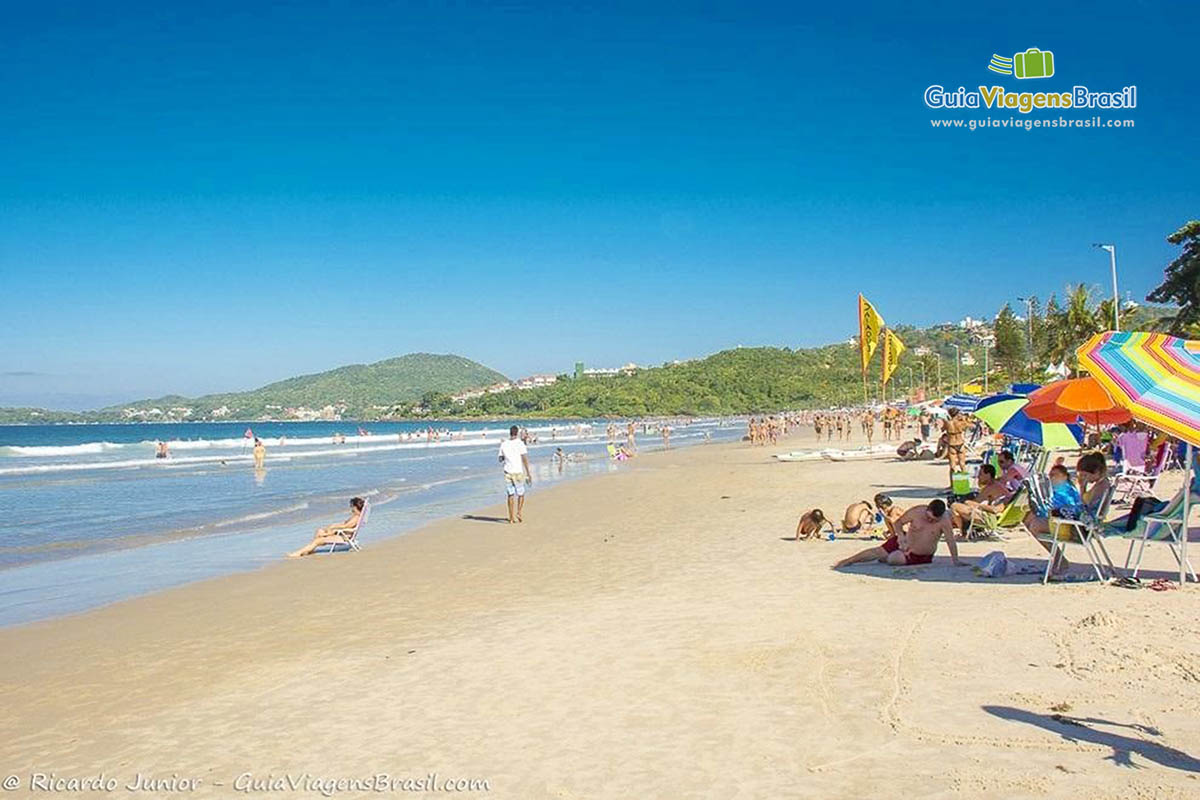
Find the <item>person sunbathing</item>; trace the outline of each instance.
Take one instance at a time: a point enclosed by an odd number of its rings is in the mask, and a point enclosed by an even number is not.
[[[995,467],[990,464],[984,464],[980,467],[978,477],[979,489],[974,498],[954,503],[950,506],[953,526],[959,529],[965,538],[975,510],[993,513],[1002,513],[1014,493],[1006,484],[997,479]]]
[[[807,540],[819,536],[821,530],[825,525],[829,525],[832,530],[832,523],[826,519],[822,510],[817,508],[803,514],[801,517],[797,526],[795,538],[796,541]]]
[[[355,497],[350,500],[351,516],[341,524],[319,528],[311,542],[304,547],[287,554],[288,558],[297,558],[312,554],[317,548],[327,545],[349,544],[350,537],[357,529],[364,507],[364,500],[360,497]]]
[[[950,520],[944,501],[937,499],[924,506],[918,506],[910,509],[897,520],[894,526],[895,533],[879,546],[865,549],[836,563],[832,569],[838,569],[857,563],[877,561],[896,566],[911,566],[931,563],[939,540],[944,539],[949,550],[952,565],[961,566]]]

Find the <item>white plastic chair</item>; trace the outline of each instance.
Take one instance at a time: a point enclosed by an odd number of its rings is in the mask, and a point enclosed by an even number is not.
[[[315,552],[327,547],[324,553],[331,554],[335,552],[354,551],[360,551],[361,547],[358,541],[360,533],[367,520],[370,507],[369,503],[364,500],[363,509],[353,529],[342,534],[344,541],[319,546]],[[340,551],[339,548],[346,548]]]

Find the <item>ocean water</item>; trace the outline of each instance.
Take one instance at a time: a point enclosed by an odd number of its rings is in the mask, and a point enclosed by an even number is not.
[[[410,530],[430,521],[504,500],[496,451],[509,423],[370,423],[336,422],[0,426],[0,625],[10,625],[81,611],[118,600],[217,575],[258,568],[307,542],[316,527],[346,518],[350,496],[366,496],[373,508],[361,535],[365,558],[373,540]],[[607,420],[525,423],[538,440],[529,449],[535,484],[529,503],[534,511],[537,491],[556,482],[621,468],[607,457]],[[672,424],[671,447],[738,439],[745,430],[741,421],[706,419]],[[650,422],[647,434],[639,424],[637,441],[642,452],[663,447],[656,426]],[[265,469],[254,470],[247,427],[267,446]],[[570,458],[560,474],[551,455],[560,446]],[[170,458],[154,458],[157,441],[168,443]]]

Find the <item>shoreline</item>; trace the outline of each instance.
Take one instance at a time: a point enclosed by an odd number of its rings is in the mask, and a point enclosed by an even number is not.
[[[344,516],[341,505],[308,512],[306,520],[298,510],[322,504],[308,495],[296,504],[269,513],[255,512],[248,518],[258,520],[234,529],[225,519],[182,530],[137,534],[86,553],[63,553],[58,557],[0,567],[0,577],[9,572],[9,590],[17,600],[13,607],[0,602],[0,629],[79,614],[215,578],[257,572],[275,565],[275,548],[282,554],[306,541],[316,526]],[[450,477],[432,481],[430,487],[460,485],[459,494],[435,496],[396,494],[375,488],[363,496],[383,495],[364,538],[368,548],[412,534],[432,524],[473,515],[484,503],[480,488],[493,485],[481,475],[453,472]],[[538,461],[535,474],[540,487],[552,488],[625,469],[601,454],[594,454],[557,474],[549,462]],[[80,595],[73,586],[80,581],[102,579],[97,570],[117,571],[125,584]],[[571,451],[590,451],[603,446],[603,441],[567,439],[558,440]],[[30,615],[20,609],[39,598],[59,608]],[[164,566],[175,578],[164,575],[150,579],[139,577],[156,565]],[[718,445],[684,438],[674,449]],[[55,579],[67,581],[69,594],[53,597]],[[479,452],[478,442],[434,444],[438,447],[457,445]],[[652,442],[643,452],[643,459],[664,451]],[[556,444],[549,440],[535,445],[547,451]],[[172,557],[188,565],[180,569],[171,566]],[[496,442],[494,438],[481,446],[490,453]],[[504,501],[502,488],[494,493]]]
[[[905,506],[932,494],[945,466],[896,462],[776,463],[771,453],[806,445],[792,436],[770,449],[734,442],[646,454],[626,469],[530,494],[524,525],[491,522],[502,502],[433,523],[349,555],[309,558],[184,586],[67,617],[0,630],[0,682],[10,711],[0,723],[0,760],[10,771],[202,777],[200,796],[229,796],[231,779],[243,772],[337,776],[428,773],[489,779],[493,797],[770,796],[857,797],[893,793],[974,797],[1186,796],[1200,771],[1189,759],[1200,747],[1200,702],[1185,676],[1200,668],[1200,618],[1195,591],[1133,593],[1093,584],[1039,586],[1034,575],[990,581],[949,566],[943,547],[933,565],[913,570],[872,565],[833,573],[828,565],[869,541],[790,541],[798,512],[817,503],[829,511],[884,483]],[[1029,539],[959,545],[966,559],[1000,548],[1016,559],[1036,559],[1040,549]],[[1116,750],[1142,769],[1132,774],[1110,759]],[[1078,725],[1054,722],[1056,712],[1083,720]],[[1150,568],[1171,561],[1161,547]],[[328,741],[354,743],[330,753]]]

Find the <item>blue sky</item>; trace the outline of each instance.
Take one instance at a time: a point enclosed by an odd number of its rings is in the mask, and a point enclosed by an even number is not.
[[[1094,241],[1117,241],[1123,293],[1142,299],[1175,253],[1163,237],[1198,214],[1194,40],[1198,10],[1151,3],[1098,3],[1081,12],[1018,4],[843,5],[816,11],[793,4],[553,3],[330,3],[217,4],[28,4],[10,9],[0,37],[0,279],[0,403],[82,407],[151,395],[249,388],[282,377],[414,351],[457,352],[511,374],[690,357],[741,344],[814,345],[851,334],[855,292],[865,290],[888,320],[919,324],[986,314],[1027,291],[1045,296],[1072,281],[1108,286],[1107,256],[1089,247]],[[1026,90],[1138,86],[1138,108],[1101,114],[1136,120],[1134,130],[933,130],[931,118],[1018,117],[1013,112],[935,112],[921,98],[929,84]],[[988,58],[1036,47],[1054,51],[1057,75],[1044,81],[1020,81],[987,72]]]

